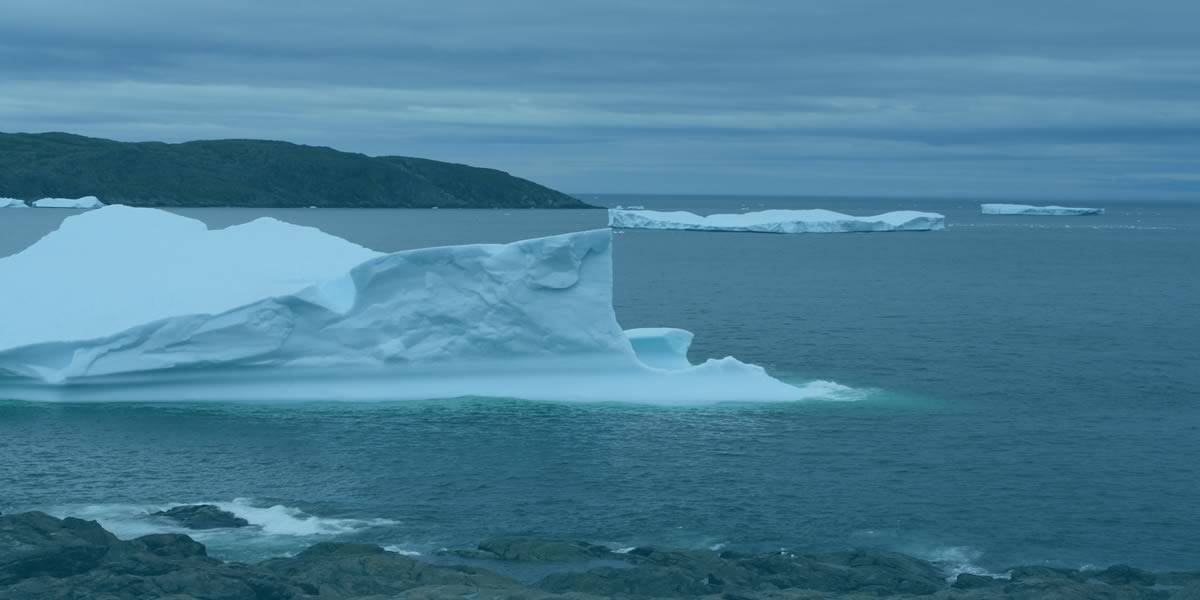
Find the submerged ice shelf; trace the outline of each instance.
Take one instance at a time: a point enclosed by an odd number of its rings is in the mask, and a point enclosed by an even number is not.
[[[1037,206],[1017,204],[986,203],[981,205],[981,213],[987,215],[1027,215],[1050,216],[1076,216],[1104,214],[1104,208],[1067,207],[1051,205],[1047,206]]]
[[[822,396],[832,384],[796,388],[770,377],[762,368],[728,357],[691,366],[686,357],[691,333],[675,329],[621,330],[612,308],[611,231],[601,229],[504,244],[463,245],[381,254],[319,231],[266,218],[221,230],[210,230],[198,221],[160,210],[112,206],[68,218],[60,228],[17,255],[0,259],[0,279],[23,293],[0,296],[0,397],[39,400],[281,400],[394,399],[496,396],[532,399],[667,402],[794,400]]]
[[[944,216],[936,213],[909,211],[896,211],[873,216],[859,217],[822,209],[802,210],[770,210],[737,214],[718,214],[703,216],[684,211],[631,210],[609,209],[609,226],[615,228],[777,233],[811,233],[921,231],[940,230],[944,228]]]

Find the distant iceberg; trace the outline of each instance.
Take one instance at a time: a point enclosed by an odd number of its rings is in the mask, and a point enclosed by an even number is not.
[[[27,208],[28,206],[23,200],[8,198],[0,197],[0,208]]]
[[[1017,204],[987,203],[981,205],[982,214],[989,215],[1028,215],[1051,216],[1068,216],[1099,215],[1105,212],[1103,208],[1066,207],[1053,205],[1045,206],[1037,206]]]
[[[57,208],[80,209],[90,209],[99,208],[105,206],[96,196],[85,196],[83,197],[74,199],[68,198],[43,198],[33,202],[33,206],[39,208]]]
[[[732,401],[797,400],[825,396],[834,384],[822,382],[796,387],[771,378],[762,368],[729,357],[693,366],[685,358],[692,334],[677,329],[621,330],[612,308],[611,230],[603,229],[504,244],[451,246],[382,254],[319,231],[266,218],[221,230],[210,230],[201,222],[160,210],[111,206],[65,219],[61,227],[22,252],[0,260],[0,281],[22,293],[0,295],[0,398],[36,400],[372,400],[490,396],[534,399],[692,403]]]
[[[609,209],[609,226],[615,228],[777,233],[813,233],[923,231],[940,230],[944,228],[944,216],[936,213],[909,211],[896,211],[873,216],[859,217],[822,209],[802,210],[771,210],[734,214],[718,214],[703,216],[684,211],[669,212],[641,210]]]

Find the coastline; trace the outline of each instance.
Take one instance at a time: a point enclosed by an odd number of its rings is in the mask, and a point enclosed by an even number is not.
[[[427,598],[508,598],[512,599],[671,598],[757,599],[780,598],[923,598],[977,600],[1049,597],[1182,600],[1200,595],[1200,571],[1156,573],[1119,565],[1093,571],[1019,565],[996,577],[966,573],[950,576],[930,562],[895,552],[860,550],[806,553],[783,550],[756,554],[717,550],[679,550],[648,547],[614,549],[578,541],[531,537],[498,537],[481,541],[475,549],[444,550],[435,556],[418,558],[371,544],[322,542],[293,555],[247,564],[209,558],[206,547],[183,533],[157,533],[122,541],[95,521],[30,512],[0,516],[0,599],[62,598],[95,595],[116,599],[159,598],[269,598],[278,599]],[[219,522],[191,523],[197,528],[239,525]],[[203,513],[208,520],[222,515]]]

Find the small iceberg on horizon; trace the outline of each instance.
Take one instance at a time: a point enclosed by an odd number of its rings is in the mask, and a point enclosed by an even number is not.
[[[28,206],[23,200],[11,198],[0,197],[0,208],[27,208]]]
[[[1096,215],[1104,214],[1105,209],[1101,208],[1071,207],[1055,206],[1057,205],[1039,206],[1016,204],[994,203],[980,204],[982,215],[1022,215],[1045,216],[1073,216]]]
[[[632,210],[609,209],[610,228],[773,233],[785,234],[804,233],[836,233],[914,231],[934,231],[944,229],[944,216],[937,213],[910,211],[895,211],[872,216],[858,217],[823,209],[797,210],[771,210],[733,214],[717,214],[702,216],[686,211],[672,211]]]
[[[33,202],[33,206],[37,208],[55,208],[78,209],[93,209],[107,206],[95,196],[85,196],[78,198],[53,198],[49,197],[40,199]]]
[[[828,381],[795,387],[769,376],[763,368],[728,357],[693,365],[686,359],[692,333],[668,328],[622,331],[612,308],[612,230],[600,229],[503,244],[477,244],[380,253],[314,229],[267,218],[212,231],[199,221],[161,210],[116,205],[66,218],[58,229],[18,254],[0,259],[0,280],[21,293],[0,296],[0,398],[55,401],[296,400],[398,400],[475,396],[551,400],[624,401],[685,404],[730,401],[785,401],[820,398],[831,393]]]

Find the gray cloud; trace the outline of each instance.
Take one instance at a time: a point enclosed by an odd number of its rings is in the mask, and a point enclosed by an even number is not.
[[[7,0],[0,29],[0,131],[64,130],[125,140],[266,137],[371,153],[419,155],[503,168],[570,191],[846,194],[1066,196],[1200,196],[1200,42],[1194,32],[1200,5],[1189,0],[988,3],[958,0],[841,0],[835,3],[781,1],[431,2],[388,1],[255,3],[109,0],[103,3]]]

